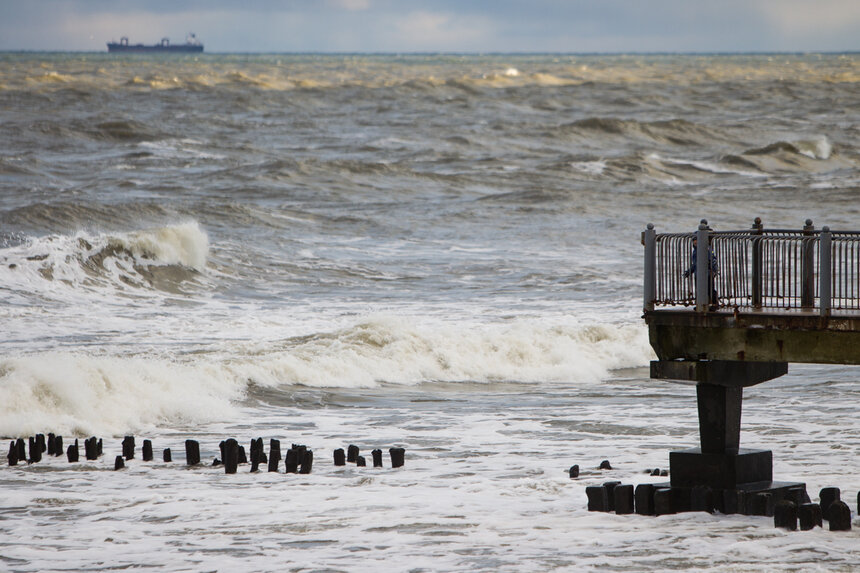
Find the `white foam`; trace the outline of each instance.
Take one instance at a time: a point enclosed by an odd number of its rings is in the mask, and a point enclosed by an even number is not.
[[[120,346],[111,355],[47,351],[21,355],[0,361],[0,434],[21,435],[46,430],[80,434],[106,432],[115,434],[145,427],[208,421],[231,415],[234,402],[242,398],[249,383],[271,387],[297,385],[334,388],[376,387],[382,384],[413,385],[428,381],[538,383],[548,381],[566,381],[585,384],[600,382],[613,369],[647,364],[651,354],[645,329],[640,325],[563,324],[545,325],[537,320],[518,320],[510,323],[463,326],[427,323],[413,317],[380,316],[362,320],[341,330],[283,341],[224,342],[219,352],[203,352],[181,360],[168,354],[124,355]]]
[[[44,431],[81,435],[104,433],[113,434],[170,423],[175,424],[210,421],[231,416],[234,410],[230,402],[241,397],[243,386],[211,364],[202,361],[183,364],[164,358],[139,357],[97,356],[77,352],[44,352],[0,360],[0,435],[26,435]]]
[[[302,338],[298,343],[281,350],[259,353],[251,359],[234,361],[230,366],[237,376],[264,385],[298,384],[319,387],[373,387],[381,383],[400,384],[417,384],[425,381],[470,382],[513,381],[531,383],[554,381],[596,382],[605,377],[611,369],[647,364],[651,354],[645,329],[640,325],[573,324],[548,326],[537,320],[518,320],[510,323],[477,325],[425,324],[413,317],[377,316],[332,333]]]
[[[90,233],[82,230],[72,235],[50,235],[31,239],[24,244],[0,250],[0,281],[11,290],[55,300],[67,300],[70,295],[77,299],[92,297],[100,298],[118,291],[149,295],[148,282],[135,267],[179,265],[199,271],[205,270],[209,249],[208,236],[195,220],[157,228],[121,233]]]
[[[821,135],[813,138],[793,141],[792,143],[797,149],[799,153],[813,159],[826,160],[830,158],[832,153],[832,145],[826,136]]]

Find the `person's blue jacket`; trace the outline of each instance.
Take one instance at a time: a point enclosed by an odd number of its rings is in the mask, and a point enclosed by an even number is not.
[[[697,268],[697,246],[694,245],[691,256],[691,265],[684,273],[684,277],[695,276]],[[709,266],[711,271],[714,275],[719,274],[719,271],[717,259],[713,251],[709,249]]]

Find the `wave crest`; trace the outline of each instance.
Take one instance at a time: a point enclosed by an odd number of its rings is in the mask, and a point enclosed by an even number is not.
[[[181,284],[193,278],[205,268],[209,249],[207,234],[193,221],[164,227],[121,234],[88,234],[82,231],[74,235],[53,235],[32,239],[0,251],[0,276],[5,284],[18,287],[19,292],[33,292],[49,298],[55,295],[59,285],[65,285],[73,289],[84,287],[107,287],[126,291],[130,288],[181,292]],[[46,279],[49,284],[39,287]]]

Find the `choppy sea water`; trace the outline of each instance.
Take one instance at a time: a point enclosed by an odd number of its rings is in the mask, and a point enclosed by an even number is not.
[[[641,314],[641,230],[652,221],[659,231],[693,230],[703,216],[718,230],[748,227],[756,215],[771,227],[799,228],[807,218],[835,229],[860,229],[860,60],[854,55],[691,56],[244,56],[154,57],[98,54],[1,54],[0,59],[0,303],[0,434],[7,440],[40,432],[105,438],[105,458],[71,465],[57,457],[30,466],[0,467],[0,565],[12,571],[144,569],[169,571],[574,570],[852,571],[860,566],[856,511],[854,532],[784,532],[763,517],[686,514],[658,518],[588,513],[584,488],[611,479],[631,483],[657,482],[643,470],[668,465],[668,450],[696,445],[695,388],[648,379],[649,346]],[[776,479],[804,481],[814,499],[822,486],[839,486],[853,509],[860,484],[857,368],[792,364],[789,375],[745,391],[742,444],[773,450]],[[224,473],[222,467],[184,467],[183,440],[198,439],[207,465],[227,436],[246,444],[257,436],[308,445],[316,453],[312,475]],[[330,453],[349,444],[372,448],[406,447],[404,468],[336,468]],[[112,471],[126,433],[174,450],[174,463],[130,461],[125,471]],[[581,478],[568,479],[571,464],[581,465]],[[604,458],[616,469],[596,470]]]

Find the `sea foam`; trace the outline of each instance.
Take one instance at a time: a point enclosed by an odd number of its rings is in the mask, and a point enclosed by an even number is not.
[[[608,377],[612,369],[646,365],[651,355],[645,329],[639,325],[574,324],[545,326],[534,320],[517,320],[510,324],[456,325],[427,325],[411,317],[381,316],[361,320],[343,329],[275,342],[231,342],[216,351],[204,352],[180,359],[166,355],[111,355],[48,351],[0,359],[0,435],[16,436],[45,431],[82,435],[103,432],[114,434],[155,426],[170,426],[227,419],[235,414],[235,407],[254,385],[287,391],[296,386],[339,388],[378,387],[385,384],[412,385],[424,382],[533,383],[560,381],[590,385]]]

